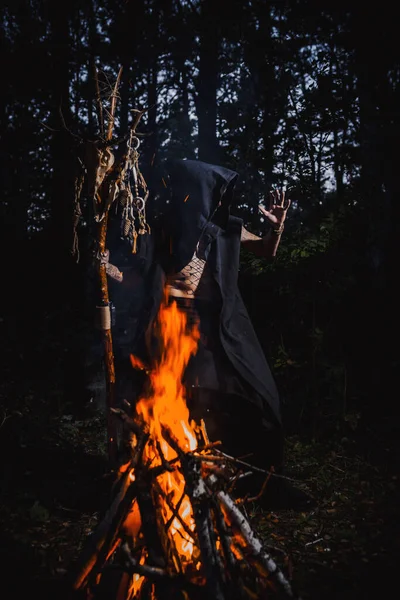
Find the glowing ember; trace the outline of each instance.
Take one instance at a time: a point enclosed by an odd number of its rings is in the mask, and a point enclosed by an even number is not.
[[[133,368],[140,370],[146,370],[146,367],[144,363],[139,358],[134,356],[135,355],[130,355],[130,357],[131,363]]]

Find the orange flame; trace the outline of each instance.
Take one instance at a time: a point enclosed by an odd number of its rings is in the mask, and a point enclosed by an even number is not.
[[[141,359],[137,357],[132,354],[130,354],[130,358],[131,364],[134,369],[142,370],[146,370],[147,368],[146,366]]]
[[[195,434],[189,423],[189,413],[185,398],[185,390],[182,380],[183,374],[191,355],[196,352],[199,333],[197,326],[188,332],[186,314],[180,311],[175,301],[169,305],[165,301],[161,306],[158,318],[162,348],[161,358],[155,368],[150,375],[152,394],[147,398],[141,399],[137,405],[137,411],[149,426],[151,438],[160,442],[167,461],[177,455],[165,441],[162,434],[161,426],[165,426],[173,431],[183,450],[187,451],[196,449],[197,443]]]
[[[149,428],[150,437],[143,454],[143,460],[153,467],[161,465],[163,459],[170,461],[176,458],[177,454],[163,437],[163,428],[170,429],[184,453],[197,449],[197,438],[191,423],[185,396],[185,390],[182,380],[185,369],[191,356],[196,352],[199,333],[198,327],[188,328],[186,314],[179,310],[175,300],[169,305],[167,295],[159,311],[158,321],[159,335],[162,345],[160,359],[150,374],[151,394],[146,398],[142,398],[137,405],[137,411]],[[165,472],[157,477],[157,484],[162,493],[154,495],[155,505],[164,524],[170,522],[167,534],[167,539],[163,541],[178,571],[182,568],[182,558],[193,562],[195,544],[194,539],[190,534],[195,528],[191,503],[185,492],[185,480],[178,467],[171,472]],[[179,508],[174,517],[173,509],[178,504]],[[180,561],[176,562],[176,555],[180,556]]]

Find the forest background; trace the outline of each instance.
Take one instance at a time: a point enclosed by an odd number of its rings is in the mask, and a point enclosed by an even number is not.
[[[271,264],[243,253],[239,282],[248,309],[280,390],[288,435],[307,444],[353,444],[367,463],[389,466],[395,473],[398,463],[397,378],[399,369],[398,250],[400,206],[397,180],[400,124],[400,50],[394,4],[298,0],[244,1],[208,0],[82,1],[21,0],[0,3],[1,85],[0,103],[1,159],[0,237],[3,286],[0,299],[1,365],[1,446],[17,460],[22,450],[56,418],[61,422],[73,414],[77,332],[82,323],[87,265],[85,250],[90,232],[84,214],[79,227],[80,261],[71,256],[70,210],[72,206],[77,137],[93,139],[99,134],[93,65],[97,65],[104,99],[123,66],[119,102],[116,114],[115,136],[124,136],[132,119],[131,109],[153,107],[142,120],[141,162],[145,164],[168,157],[195,158],[230,168],[240,173],[234,211],[255,234],[267,231],[256,207],[272,188],[285,186],[292,201],[277,259]],[[20,505],[49,507],[33,493]]]

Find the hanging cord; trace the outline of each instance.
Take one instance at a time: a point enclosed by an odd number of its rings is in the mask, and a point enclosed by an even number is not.
[[[140,144],[139,138],[135,135],[132,129],[127,144],[126,157],[121,179],[121,190],[119,198],[122,208],[121,236],[126,238],[132,236],[132,253],[136,253],[137,249],[137,236],[152,233],[146,219],[146,203],[149,195],[149,191],[145,180],[139,168],[139,157],[138,148]]]

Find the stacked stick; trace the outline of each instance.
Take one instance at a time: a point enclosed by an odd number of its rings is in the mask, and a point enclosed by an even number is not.
[[[295,594],[287,578],[265,549],[255,533],[239,502],[233,498],[233,487],[239,471],[234,459],[230,459],[217,449],[217,443],[210,444],[204,437],[204,428],[199,427],[196,434],[200,442],[195,451],[183,451],[171,430],[163,428],[163,437],[176,453],[176,458],[168,462],[163,456],[159,443],[152,440],[146,427],[133,419],[120,409],[114,409],[113,413],[123,420],[125,426],[130,432],[131,455],[115,486],[114,497],[109,509],[88,540],[77,563],[73,586],[73,590],[84,592],[86,597],[122,600],[172,599],[199,600],[248,600],[270,598],[294,598]],[[178,471],[184,481],[184,491],[175,505],[163,492],[158,480],[164,473]],[[157,467],[143,461],[143,454],[146,444],[156,444],[161,460]],[[190,559],[178,552],[174,539],[176,535],[185,537],[194,546]],[[195,527],[190,527],[179,511],[184,498],[189,499]],[[170,535],[174,520],[180,521],[180,531]],[[115,574],[113,589],[107,588],[111,573]],[[168,506],[170,517],[165,519],[165,505]]]

